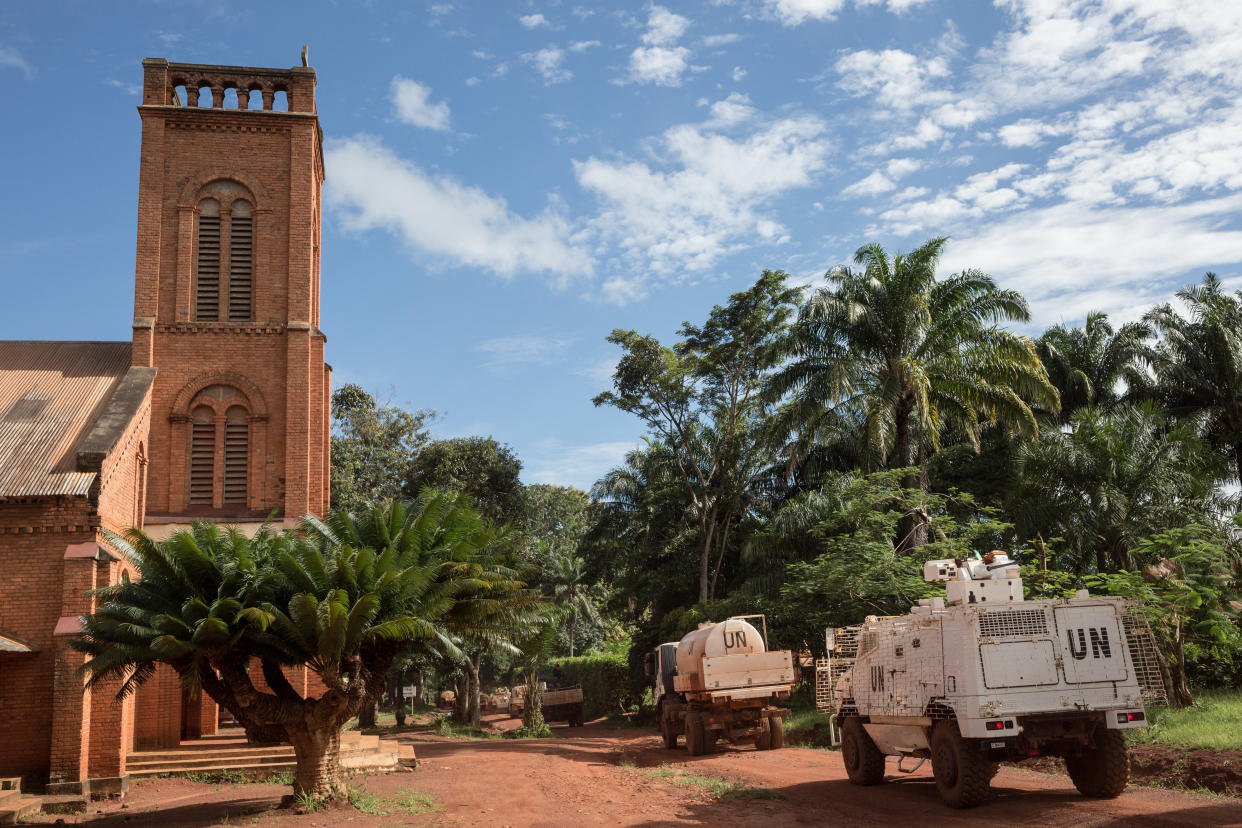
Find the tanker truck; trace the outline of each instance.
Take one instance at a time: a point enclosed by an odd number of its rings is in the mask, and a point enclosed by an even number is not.
[[[774,706],[772,702],[788,699],[794,679],[791,651],[767,652],[765,619],[760,615],[732,617],[720,623],[706,623],[677,642],[662,644],[645,658],[646,673],[653,682],[662,737],[666,748],[675,749],[679,735],[684,735],[687,752],[693,756],[708,753],[717,740],[723,739],[735,744],[753,744],[760,750],[781,748],[784,741],[783,719],[791,712],[786,708]],[[760,633],[748,619],[763,620],[764,634]]]

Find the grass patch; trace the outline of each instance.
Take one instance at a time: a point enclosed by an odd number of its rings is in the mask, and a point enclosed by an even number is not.
[[[190,781],[204,784],[223,785],[237,785],[257,781],[242,771],[230,770],[211,771],[187,773],[182,777]]]
[[[355,809],[365,814],[374,816],[413,815],[428,813],[440,807],[437,800],[429,794],[411,789],[403,789],[390,797],[382,797],[367,791],[351,788],[349,792],[350,803]]]
[[[1223,750],[1230,749],[1242,749],[1242,692],[1235,690],[1200,690],[1195,695],[1197,705],[1177,710],[1160,707],[1148,708],[1148,727],[1129,731],[1127,735],[1132,744],[1154,744],[1177,747]]]
[[[505,738],[515,739],[538,738],[551,738],[553,733],[549,725],[545,722],[541,727],[533,729],[523,725],[504,734]]]
[[[492,731],[474,727],[470,725],[456,722],[446,716],[441,718],[433,725],[432,729],[437,735],[475,740],[480,739],[496,739],[501,738],[501,734]]]
[[[782,800],[786,798],[784,794],[770,789],[749,787],[742,783],[729,781],[721,778],[691,771],[677,770],[663,764],[662,767],[638,771],[642,775],[648,778],[670,781],[676,784],[700,788],[714,798],[721,799],[749,799]]]

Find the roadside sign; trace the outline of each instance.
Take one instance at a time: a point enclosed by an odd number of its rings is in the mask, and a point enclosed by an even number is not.
[[[405,699],[411,699],[415,697],[415,685],[410,685],[402,687],[402,697]]]

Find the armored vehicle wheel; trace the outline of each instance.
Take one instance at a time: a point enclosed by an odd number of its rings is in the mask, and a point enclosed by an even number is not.
[[[934,775],[938,791],[943,801],[951,807],[960,809],[976,807],[988,798],[991,775],[991,768],[986,756],[978,745],[963,738],[955,720],[938,721],[933,730],[931,749]]]
[[[841,726],[841,743],[842,757],[850,782],[857,785],[866,786],[878,784],[884,780],[885,757],[862,727],[861,723],[857,717],[852,716],[845,719]]]
[[[771,720],[766,717],[762,717],[759,722],[759,732],[755,737],[755,747],[759,750],[768,750],[772,749],[772,734],[770,726]]]
[[[664,746],[667,749],[675,749],[677,746],[678,735],[674,727],[674,723],[666,716],[661,716],[660,728]]]
[[[695,712],[686,713],[685,724],[686,747],[689,755],[694,756],[704,755],[708,751],[706,734],[701,715]]]
[[[1067,771],[1076,788],[1085,796],[1100,798],[1114,798],[1120,795],[1127,785],[1129,772],[1128,755],[1123,731],[1117,730],[1106,730],[1101,727],[1097,729],[1090,746],[1077,756],[1066,757],[1065,762]]]

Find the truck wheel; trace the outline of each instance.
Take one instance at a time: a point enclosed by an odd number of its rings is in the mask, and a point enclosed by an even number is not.
[[[990,791],[991,768],[986,756],[977,744],[963,738],[955,720],[943,720],[936,723],[932,737],[932,750],[933,770],[938,792],[945,803],[954,808],[963,809],[978,806],[986,800]]]
[[[698,713],[692,712],[686,714],[685,721],[685,731],[687,752],[691,756],[698,756],[707,753],[706,734],[701,717]]]
[[[762,717],[759,721],[759,732],[755,737],[755,747],[759,750],[768,750],[772,749],[772,743],[771,720],[766,717]]]
[[[1128,753],[1123,732],[1119,730],[1108,730],[1101,728],[1096,731],[1091,746],[1077,756],[1066,757],[1065,762],[1067,771],[1076,788],[1085,796],[1099,798],[1114,798],[1120,795],[1127,786],[1129,771]]]
[[[770,748],[774,750],[783,748],[784,744],[784,730],[783,719],[778,716],[772,716],[768,718],[771,740]]]
[[[867,786],[878,784],[884,780],[885,757],[865,731],[857,717],[852,716],[845,719],[841,726],[841,744],[842,758],[850,782],[856,785]]]
[[[660,728],[664,746],[667,749],[675,749],[677,746],[678,735],[675,729],[674,724],[667,716],[661,716]]]

